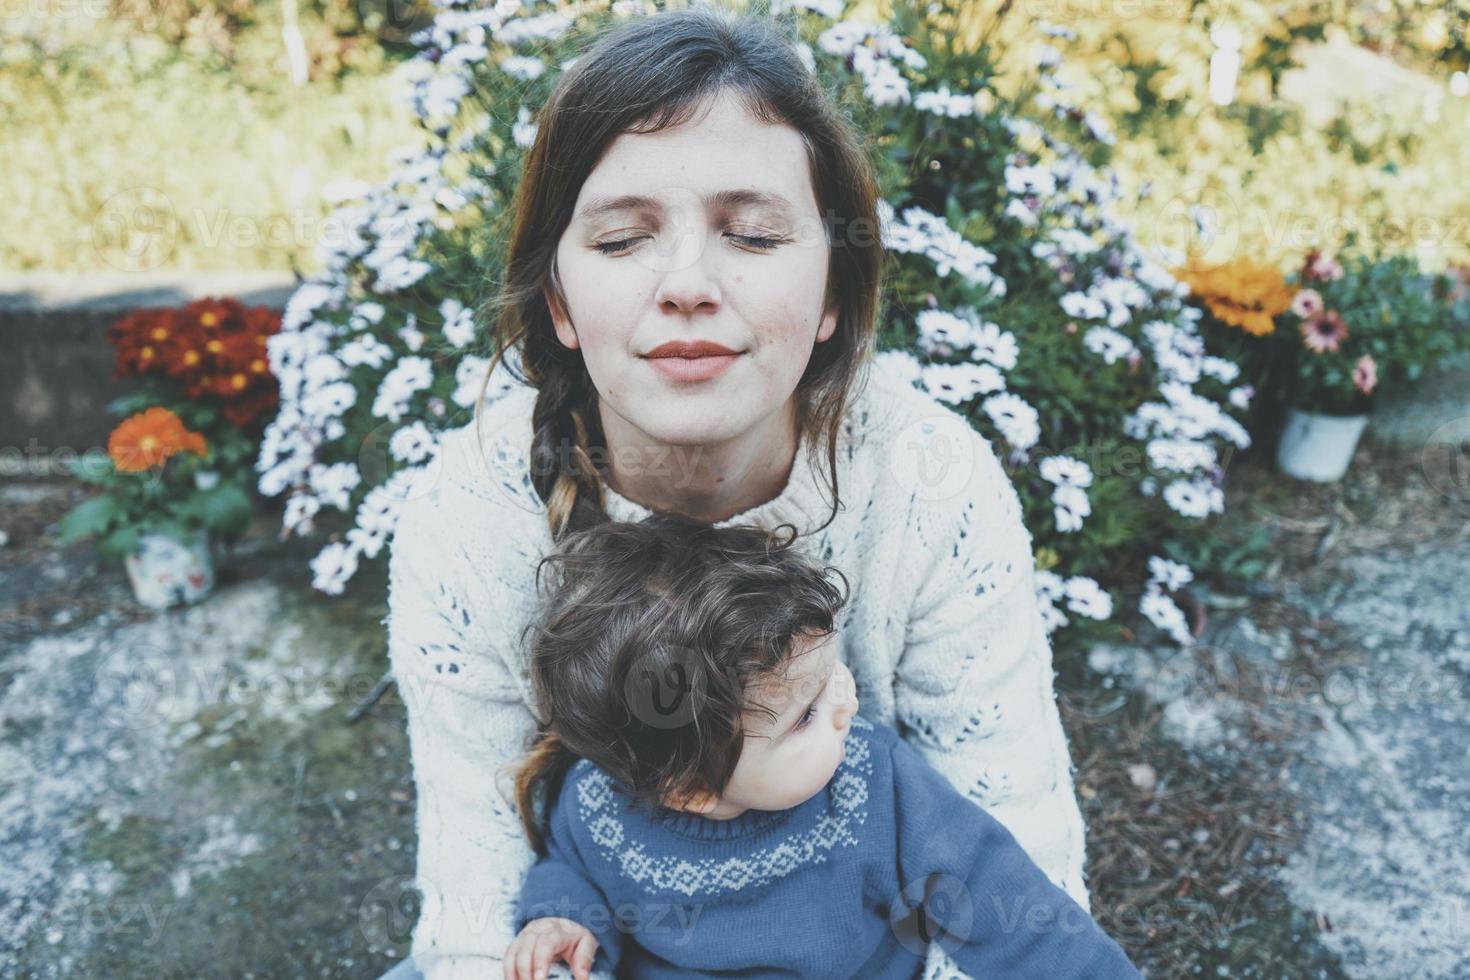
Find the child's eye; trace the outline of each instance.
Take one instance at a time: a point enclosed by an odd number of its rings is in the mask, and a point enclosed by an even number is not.
[[[800,730],[806,727],[815,716],[815,706],[810,704],[798,721],[794,726],[794,730]]]

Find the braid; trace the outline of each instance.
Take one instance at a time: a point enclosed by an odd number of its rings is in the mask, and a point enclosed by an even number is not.
[[[604,519],[603,480],[591,458],[592,434],[584,412],[590,407],[594,415],[594,423],[600,435],[600,424],[595,421],[596,390],[566,372],[557,371],[543,379],[532,414],[533,439],[531,454],[533,482],[539,495],[546,503],[548,521],[554,540],[560,541],[566,533],[588,527]]]
[[[538,855],[545,855],[545,827],[535,808],[537,795],[543,785],[547,787],[548,796],[544,812],[549,815],[566,773],[579,757],[567,748],[552,729],[542,729],[528,754],[521,761],[516,772],[515,785],[516,797],[523,828],[531,845]]]

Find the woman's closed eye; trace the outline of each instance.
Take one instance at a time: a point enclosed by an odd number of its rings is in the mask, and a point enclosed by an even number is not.
[[[749,236],[730,233],[729,237],[753,248],[772,249],[782,244],[786,243],[787,239],[773,236]],[[628,246],[650,236],[645,235],[607,242],[593,244],[593,248],[602,254],[611,255],[621,254]]]

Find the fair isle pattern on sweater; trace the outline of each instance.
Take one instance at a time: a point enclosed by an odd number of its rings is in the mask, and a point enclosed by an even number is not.
[[[1069,754],[1053,691],[1051,654],[1035,593],[1032,547],[1015,490],[989,442],[954,411],[875,365],[854,393],[839,434],[837,464],[842,507],[827,528],[815,533],[831,511],[824,466],[809,466],[804,437],[784,489],[775,498],[720,523],[794,524],[806,532],[796,543],[810,558],[839,567],[853,585],[838,625],[838,654],[853,672],[864,718],[892,726],[960,791],[1003,823],[1045,872],[1085,907],[1084,830],[1073,787]],[[536,609],[535,567],[555,546],[531,478],[531,418],[537,392],[520,386],[486,404],[478,435],[474,421],[448,432],[401,508],[389,549],[388,644],[390,665],[405,706],[416,789],[417,885],[424,897],[412,950],[428,980],[479,979],[499,972],[499,957],[513,936],[502,911],[535,860],[516,813],[508,772],[537,728],[520,631]],[[613,519],[638,521],[649,511],[607,487],[603,507]],[[926,980],[963,977],[937,947],[930,955]]]
[[[787,875],[808,864],[823,862],[829,850],[841,845],[856,846],[859,840],[849,825],[865,822],[869,776],[873,773],[867,740],[850,735],[845,741],[847,756],[834,774],[832,788],[838,813],[823,815],[812,829],[791,835],[748,856],[719,861],[650,856],[643,844],[627,833],[613,806],[614,792],[609,776],[583,758],[571,769],[578,798],[578,815],[609,861],[620,868],[625,878],[657,891],[673,890],[690,897],[706,894],[713,896],[757,886]],[[871,723],[854,715],[852,729],[871,729]]]

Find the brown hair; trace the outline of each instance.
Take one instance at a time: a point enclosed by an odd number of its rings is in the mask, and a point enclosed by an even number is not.
[[[797,529],[786,523],[770,531],[751,525],[717,526],[675,513],[656,513],[638,523],[607,521],[571,534],[537,565],[537,586],[547,565],[556,573],[538,612],[525,629],[530,635],[529,670],[541,731],[516,772],[516,794],[523,825],[535,850],[544,852],[544,823],[569,767],[579,758],[588,758],[640,801],[653,805],[703,791],[722,792],[743,750],[746,711],[780,714],[753,699],[749,684],[767,678],[779,678],[802,636],[817,638],[833,633],[835,618],[850,594],[847,579],[836,568],[817,566],[793,547]],[[547,797],[539,816],[535,806],[544,786]],[[826,577],[830,570],[841,580],[841,589]]]
[[[559,79],[539,116],[536,136],[524,159],[500,291],[489,303],[495,354],[481,388],[481,402],[496,364],[504,359],[512,376],[539,389],[533,413],[532,481],[546,508],[553,539],[604,518],[603,478],[593,459],[595,447],[605,452],[595,390],[579,350],[563,348],[555,333],[546,299],[547,290],[566,308],[555,266],[556,248],[572,216],[579,190],[609,145],[622,133],[655,133],[689,121],[712,97],[729,89],[760,121],[795,127],[805,142],[814,194],[826,222],[831,255],[824,308],[839,307],[835,335],[816,347],[795,392],[798,423],[809,445],[811,466],[818,466],[818,447],[824,447],[834,516],[840,504],[837,482],[837,441],[850,396],[871,356],[878,309],[883,252],[878,232],[876,179],[855,130],[796,54],[796,38],[771,17],[706,7],[662,11],[616,24]],[[516,347],[519,364],[504,356]]]

